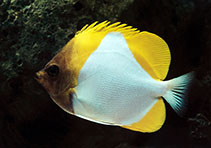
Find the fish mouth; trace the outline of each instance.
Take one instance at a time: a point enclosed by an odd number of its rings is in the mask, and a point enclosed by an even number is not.
[[[34,78],[36,80],[39,82],[41,81],[43,73],[42,71],[38,71],[40,72],[36,72]]]
[[[40,79],[40,77],[38,73],[35,73],[34,79],[35,78],[36,80]]]

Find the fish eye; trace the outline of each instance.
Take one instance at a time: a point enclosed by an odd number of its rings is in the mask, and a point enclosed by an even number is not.
[[[56,77],[59,73],[59,67],[56,65],[52,65],[50,66],[45,70],[50,77]]]

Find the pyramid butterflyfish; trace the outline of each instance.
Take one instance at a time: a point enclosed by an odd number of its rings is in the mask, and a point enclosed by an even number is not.
[[[46,89],[53,101],[65,111],[71,114],[87,120],[106,125],[120,126],[134,131],[145,132],[154,132],[160,129],[164,123],[166,116],[166,112],[164,98],[178,115],[182,115],[185,109],[187,102],[186,95],[189,84],[193,77],[193,72],[188,73],[173,79],[164,81],[169,69],[171,58],[169,47],[165,41],[160,37],[152,33],[145,31],[140,32],[139,30],[130,26],[118,22],[113,24],[108,21],[100,23],[96,22],[90,25],[86,25],[79,31],[75,35],[45,66],[43,69],[36,73],[36,80]]]

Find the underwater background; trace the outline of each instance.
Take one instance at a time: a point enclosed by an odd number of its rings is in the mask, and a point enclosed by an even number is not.
[[[197,147],[195,148],[211,147],[211,0],[0,0],[0,148],[45,148],[49,147],[54,148],[118,148],[163,147]],[[45,90],[38,84],[34,78],[34,74],[44,66],[55,54],[60,49],[73,37],[76,31],[81,29],[86,24],[90,24],[96,21],[100,21],[109,20],[113,22],[119,21],[127,24],[139,29],[139,30],[152,32],[162,37],[168,44],[170,48],[172,59],[167,79],[170,79],[191,71],[195,71],[196,76],[188,95],[189,101],[189,105],[187,115],[182,118],[176,115],[169,105],[166,103],[167,113],[166,122],[160,130],[154,133],[141,133],[127,130],[122,128],[102,125],[90,122],[68,114],[58,107],[50,98]]]

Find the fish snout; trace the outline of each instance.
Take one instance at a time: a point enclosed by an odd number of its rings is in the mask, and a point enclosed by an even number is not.
[[[44,73],[41,71],[35,73],[35,77],[34,78],[38,81],[40,81],[43,77]]]

